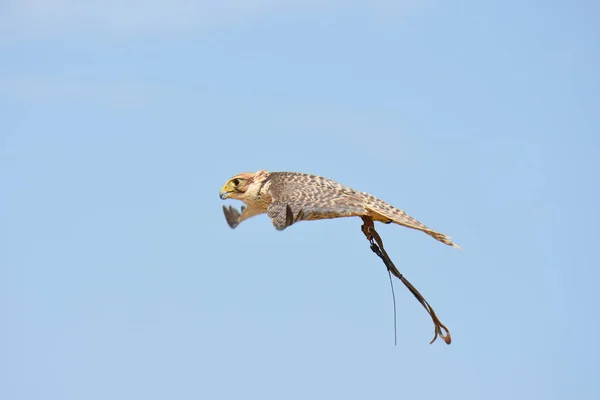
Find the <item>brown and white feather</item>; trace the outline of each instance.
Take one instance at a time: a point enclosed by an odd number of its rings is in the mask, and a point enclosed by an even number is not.
[[[249,206],[240,214],[234,209],[224,209],[227,221],[233,229],[242,221],[252,216],[267,212],[277,230],[282,230],[296,222],[303,220],[314,220],[358,216],[369,216],[375,221],[386,223],[394,223],[424,232],[439,241],[450,246],[457,247],[447,235],[434,231],[403,211],[368,193],[357,191],[330,179],[310,174],[291,172],[269,172],[262,170],[255,174],[247,173],[237,175],[247,182],[246,190],[237,197]]]

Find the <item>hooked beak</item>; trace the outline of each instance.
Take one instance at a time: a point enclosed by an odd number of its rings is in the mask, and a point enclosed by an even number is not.
[[[219,194],[220,199],[222,199],[223,200],[228,198],[231,194],[232,193],[228,190],[227,186],[224,186],[221,190]]]

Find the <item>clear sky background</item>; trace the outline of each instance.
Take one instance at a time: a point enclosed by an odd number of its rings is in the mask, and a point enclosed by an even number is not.
[[[87,1],[4,0],[0,8],[0,399],[434,399],[600,399],[598,224],[600,155],[600,6],[594,1],[374,1],[366,3],[331,0]],[[389,224],[378,226],[392,259],[429,301],[453,335],[453,344],[428,343],[434,333],[429,316],[399,282],[395,282],[398,307],[398,346],[393,345],[392,303],[387,273],[361,233],[359,218],[301,223],[279,233],[263,215],[230,230],[223,217],[220,200],[218,190],[235,173],[260,170],[314,172],[371,193],[409,212],[432,228],[451,235],[463,250],[449,248],[421,233]]]

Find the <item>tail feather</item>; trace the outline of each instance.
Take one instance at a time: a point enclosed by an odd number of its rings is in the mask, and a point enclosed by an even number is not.
[[[422,231],[439,241],[447,245],[460,249],[460,246],[459,246],[451,241],[451,237],[445,234],[437,232],[430,230],[424,230]]]
[[[373,213],[372,218],[380,222],[389,223],[393,222],[406,227],[424,232],[435,239],[447,245],[460,249],[460,247],[451,241],[451,238],[445,234],[434,231],[423,224],[403,211],[371,195],[365,193],[367,196],[367,201],[366,208]]]

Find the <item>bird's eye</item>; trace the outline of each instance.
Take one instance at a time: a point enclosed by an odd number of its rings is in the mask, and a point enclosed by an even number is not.
[[[234,179],[231,181],[234,186],[238,186],[240,182],[240,180],[236,178],[237,179]]]

